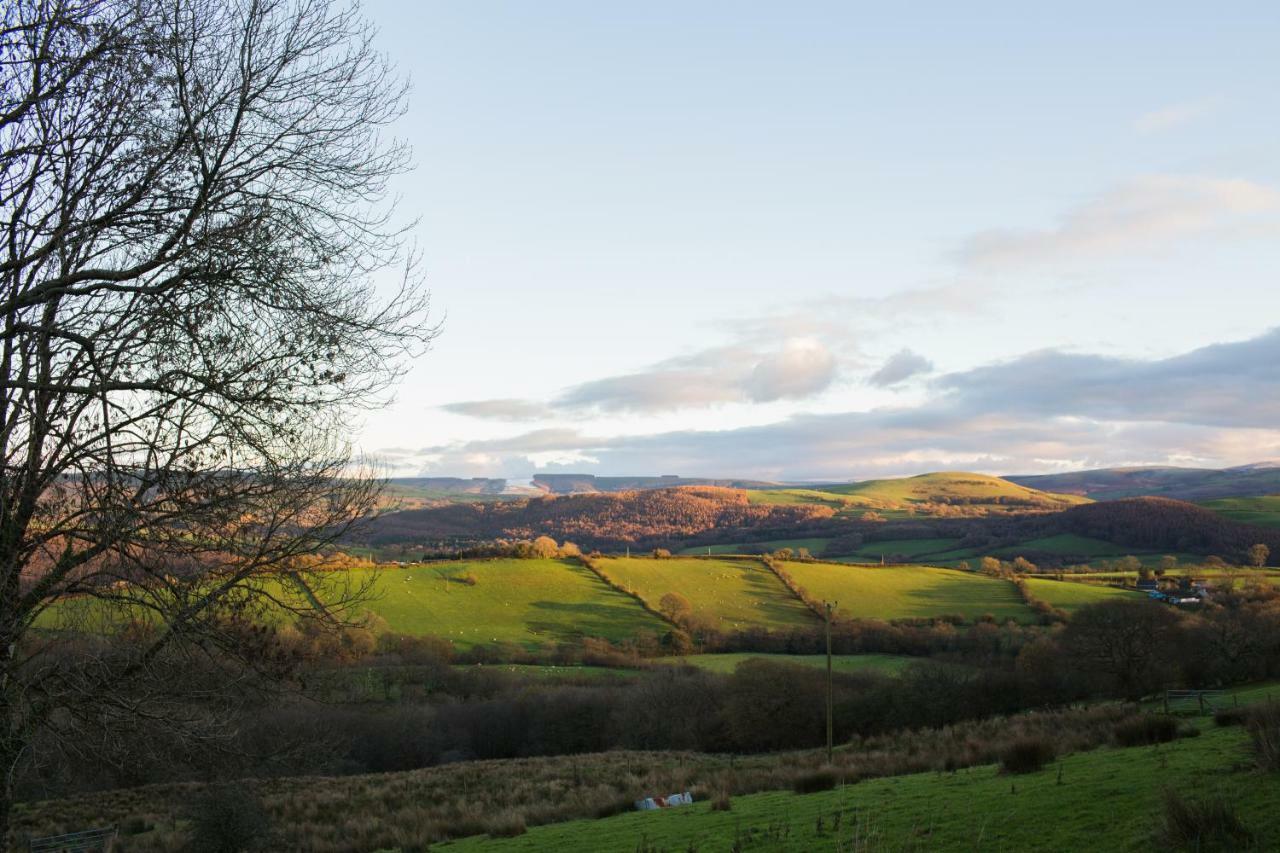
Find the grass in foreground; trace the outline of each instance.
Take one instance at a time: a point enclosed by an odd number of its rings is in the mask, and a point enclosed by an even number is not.
[[[734,849],[781,851],[973,851],[1131,851],[1157,849],[1156,834],[1166,787],[1191,797],[1222,796],[1252,833],[1258,850],[1272,850],[1280,840],[1280,776],[1262,774],[1246,766],[1246,735],[1238,728],[1205,728],[1202,736],[1154,747],[1108,748],[1066,756],[1042,771],[1026,775],[1002,776],[990,765],[949,773],[927,773],[871,780],[825,792],[801,795],[784,790],[731,798],[730,811],[712,811],[707,802],[660,812],[632,812],[601,820],[586,820],[535,827],[522,836],[508,839],[472,838],[445,845],[446,850],[553,851],[560,853],[604,853],[608,851],[715,851]]]
[[[1001,620],[1010,618],[1030,622],[1035,618],[1011,582],[972,573],[919,566],[861,566],[790,562],[785,566],[797,583],[818,599],[838,602],[838,611],[853,618],[872,619],[926,618],[959,614],[971,619],[990,614]]]
[[[779,631],[797,627],[812,627],[817,618],[780,583],[760,562],[753,560],[677,559],[634,558],[605,558],[598,561],[603,571],[616,582],[636,591],[650,606],[657,608],[663,595],[672,591],[683,596],[690,602],[694,616],[706,618],[722,630],[743,630],[755,626]]]

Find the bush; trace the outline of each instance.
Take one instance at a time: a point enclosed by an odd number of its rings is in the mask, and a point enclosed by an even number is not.
[[[1162,849],[1192,849],[1198,851],[1213,849],[1234,850],[1251,842],[1253,835],[1241,822],[1230,804],[1220,798],[1201,800],[1186,800],[1171,790],[1164,793],[1164,816],[1157,832],[1157,842]]]
[[[523,815],[515,811],[507,810],[498,813],[485,821],[485,833],[492,838],[500,838],[514,837],[524,834],[527,830]]]
[[[1118,745],[1131,747],[1169,742],[1178,737],[1178,721],[1171,717],[1145,714],[1117,724],[1113,732],[1115,741]]]
[[[190,809],[191,837],[188,849],[202,853],[237,853],[264,848],[269,840],[270,819],[259,800],[242,786],[217,785],[208,787],[196,797]]]
[[[1236,707],[1231,708],[1223,708],[1215,711],[1213,717],[1215,724],[1220,727],[1244,724],[1248,716],[1247,709]]]
[[[1002,750],[999,763],[1001,773],[1021,774],[1035,772],[1054,760],[1056,753],[1055,747],[1049,739],[1042,737],[1023,737],[1014,741]]]
[[[833,790],[839,782],[839,777],[835,768],[829,767],[823,767],[816,770],[796,776],[792,787],[797,794],[805,794]]]
[[[1246,719],[1246,727],[1250,736],[1256,762],[1261,769],[1272,772],[1280,772],[1280,706],[1268,704],[1251,710]]]
[[[729,794],[722,791],[713,798],[710,807],[712,811],[724,811],[726,812],[731,810],[731,798]]]

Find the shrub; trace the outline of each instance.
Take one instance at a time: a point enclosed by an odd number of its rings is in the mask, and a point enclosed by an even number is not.
[[[1273,772],[1280,772],[1280,706],[1268,704],[1251,710],[1247,717],[1246,726],[1251,739],[1256,762],[1261,769]]]
[[[524,834],[527,830],[523,815],[513,810],[504,810],[494,815],[485,821],[485,832],[490,838],[509,837],[514,837]]]
[[[724,811],[726,812],[731,810],[731,796],[726,792],[722,791],[713,798],[710,806],[712,811]]]
[[[1231,708],[1222,708],[1215,711],[1213,717],[1215,724],[1220,727],[1244,724],[1248,716],[1247,709],[1236,707]]]
[[[1054,744],[1046,737],[1028,737],[1018,738],[1002,750],[999,763],[1001,772],[1017,774],[1036,772],[1052,761],[1056,755]]]
[[[1171,717],[1144,714],[1122,722],[1116,725],[1113,732],[1116,743],[1121,746],[1141,746],[1173,741],[1178,735],[1178,721]]]
[[[1157,832],[1157,840],[1161,849],[1192,849],[1197,851],[1219,848],[1233,850],[1250,843],[1253,835],[1240,821],[1232,806],[1223,799],[1187,800],[1171,790],[1164,793],[1164,815]]]
[[[794,791],[798,794],[805,794],[833,790],[839,782],[839,777],[835,768],[829,767],[822,767],[810,772],[804,773],[796,777],[793,784]]]
[[[259,800],[243,787],[231,785],[217,785],[206,788],[192,803],[190,812],[191,836],[188,849],[202,853],[239,853],[243,851],[259,849],[267,845],[271,820]]]

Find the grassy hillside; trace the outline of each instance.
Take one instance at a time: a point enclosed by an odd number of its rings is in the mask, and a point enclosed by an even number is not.
[[[919,566],[861,566],[790,562],[785,567],[799,585],[815,598],[838,602],[840,612],[850,617],[875,619],[922,618],[959,614],[972,619],[989,613],[1002,620],[1009,618],[1032,621],[1034,617],[1010,582],[972,573]]]
[[[601,568],[613,580],[635,591],[651,606],[656,608],[662,596],[669,592],[676,592],[688,599],[696,616],[707,618],[722,630],[732,631],[755,627],[783,630],[798,626],[813,626],[816,617],[800,602],[759,562],[750,560],[676,559],[633,558],[605,558],[598,561]]]
[[[497,560],[430,564],[380,572],[375,589],[376,597],[367,608],[384,619],[391,630],[411,634],[431,634],[447,637],[463,648],[477,643],[510,642],[531,646],[587,635],[619,640],[633,636],[640,631],[664,631],[668,627],[626,595],[611,589],[588,570],[572,560]],[[467,576],[475,579],[474,586],[463,581]]]
[[[1078,496],[1054,494],[1022,486],[997,477],[965,472],[939,472],[910,477],[868,481],[800,489],[778,489],[756,490],[748,493],[751,502],[786,506],[817,505],[830,507],[843,515],[855,515],[874,510],[888,518],[913,514],[975,514],[1016,511],[1046,511],[1066,508],[1089,500]]]
[[[1218,470],[1169,467],[1149,467],[1115,468],[1047,475],[1009,476],[1010,480],[1032,488],[1087,496],[1097,500],[1142,496],[1159,496],[1191,501],[1206,501],[1222,498],[1280,494],[1280,465],[1264,463]]]
[[[1060,495],[1022,486],[998,477],[966,472],[937,472],[910,477],[868,481],[838,486],[825,487],[821,491],[895,504],[915,504],[951,501],[981,504],[997,504],[1011,502],[1043,503],[1064,507],[1087,501],[1079,496]]]
[[[1134,591],[1123,590],[1113,587],[1069,581],[1060,581],[1044,578],[1028,577],[1024,580],[1033,596],[1070,613],[1081,607],[1114,598],[1141,598],[1145,594]]]
[[[1123,851],[1163,849],[1156,839],[1165,789],[1173,789],[1192,799],[1216,795],[1231,803],[1259,850],[1274,850],[1280,842],[1280,776],[1260,774],[1242,763],[1248,739],[1239,728],[1206,728],[1202,736],[1155,747],[1107,748],[1066,756],[1042,771],[1013,777],[1000,775],[992,765],[949,773],[927,773],[871,780],[825,792],[803,795],[780,791],[733,797],[730,811],[711,811],[708,802],[657,812],[631,812],[600,820],[584,820],[534,827],[520,837],[509,839],[471,838],[441,846],[443,850],[554,851],[565,853],[747,849],[778,851],[1002,850],[1007,851]]]
[[[809,550],[812,556],[820,556],[830,539],[817,537],[780,539],[755,542],[749,542],[687,547],[680,551],[680,555],[694,555],[745,554],[760,553],[786,548],[796,549],[805,548]]]
[[[1203,502],[1203,506],[1230,519],[1244,523],[1267,527],[1280,527],[1280,495],[1245,498],[1226,498]]]

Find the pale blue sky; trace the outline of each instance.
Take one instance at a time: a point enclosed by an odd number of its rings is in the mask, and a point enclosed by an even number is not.
[[[1273,3],[1060,4],[1052,14],[1021,4],[418,2],[370,0],[364,10],[381,29],[379,45],[413,81],[409,113],[396,130],[414,147],[417,170],[397,183],[403,213],[421,218],[417,236],[445,334],[402,383],[394,406],[369,417],[360,444],[404,473],[527,476],[539,470],[842,479],[956,466],[1007,473],[1120,463],[1232,464],[1280,455],[1272,402],[1280,388],[1280,346],[1264,334],[1280,324],[1280,58],[1280,9]],[[1100,367],[1139,401],[1154,370],[1186,399],[1257,410],[1256,418],[1211,424],[1202,405],[1100,411],[1081,388],[1064,389],[1062,406],[1029,408],[1009,380],[1010,399],[984,392],[978,413],[971,378],[1000,363],[1008,376],[1046,362],[1024,356],[1047,349],[1105,358]],[[1221,365],[1207,374],[1167,376],[1214,359],[1172,358],[1216,343],[1254,340],[1229,354],[1278,356],[1244,381]],[[1035,374],[1053,399],[1054,374]]]

